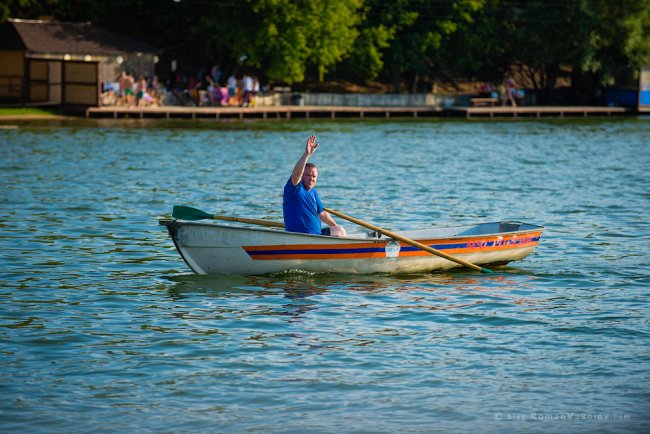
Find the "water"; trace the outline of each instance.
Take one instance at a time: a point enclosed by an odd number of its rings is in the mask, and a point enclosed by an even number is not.
[[[2,204],[0,299],[0,432],[469,432],[640,433],[650,426],[649,322],[650,184],[649,121],[636,119],[619,120],[503,122],[426,121],[218,124],[108,121],[32,125],[0,129]],[[511,219],[546,226],[540,245],[529,258],[489,275],[466,271],[396,276],[293,273],[261,277],[193,275],[179,257],[156,217],[169,215],[174,204],[185,204],[220,214],[281,220],[281,190],[311,131],[317,132],[321,145],[313,160],[320,168],[319,191],[326,205],[393,230]]]

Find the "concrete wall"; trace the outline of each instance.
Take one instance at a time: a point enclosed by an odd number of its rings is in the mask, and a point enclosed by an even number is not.
[[[451,106],[454,102],[453,98],[449,98],[442,95],[430,94],[345,94],[323,93],[276,93],[270,95],[256,97],[256,105],[261,106],[294,105],[319,106],[342,106],[365,107],[436,107]]]
[[[394,107],[435,106],[442,105],[442,97],[432,94],[342,94],[320,93],[307,93],[301,94],[304,99],[304,105],[329,106],[355,106],[362,107],[369,106]],[[295,98],[291,98],[295,103]]]

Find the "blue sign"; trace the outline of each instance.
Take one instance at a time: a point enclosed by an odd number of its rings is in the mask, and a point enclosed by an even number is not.
[[[650,111],[650,65],[646,65],[640,72],[639,86],[639,90],[638,111]]]

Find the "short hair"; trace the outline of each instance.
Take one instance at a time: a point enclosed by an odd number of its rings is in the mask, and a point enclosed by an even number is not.
[[[317,169],[316,165],[312,163],[308,162],[305,164],[305,168],[310,167],[315,168]]]

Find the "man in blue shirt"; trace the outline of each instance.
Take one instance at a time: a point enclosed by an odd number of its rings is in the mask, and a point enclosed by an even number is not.
[[[284,187],[283,202],[283,210],[285,227],[286,231],[313,234],[320,234],[340,236],[346,236],[343,228],[337,225],[328,212],[324,210],[324,207],[315,188],[318,176],[318,171],[315,165],[307,162],[311,155],[315,152],[319,145],[316,141],[316,137],[312,134],[307,140],[304,152],[294,167],[290,178]],[[321,222],[329,226],[321,230]]]

